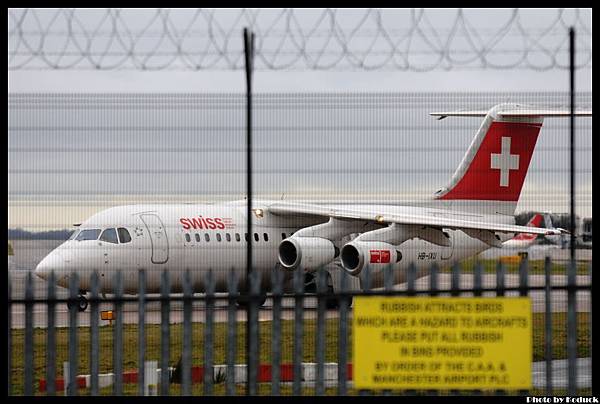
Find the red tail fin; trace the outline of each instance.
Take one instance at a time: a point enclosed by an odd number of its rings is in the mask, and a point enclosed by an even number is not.
[[[502,104],[491,110],[486,116],[467,152],[448,186],[437,193],[436,198],[443,200],[496,201],[508,202],[511,207],[505,213],[512,214],[520,195],[542,124],[542,119],[537,117],[498,117],[496,112],[501,111]]]
[[[535,214],[526,225],[526,226],[533,227],[540,227],[542,220],[543,216],[540,214]],[[537,238],[537,235],[533,234],[523,233],[519,233],[512,239],[515,240],[533,240]]]

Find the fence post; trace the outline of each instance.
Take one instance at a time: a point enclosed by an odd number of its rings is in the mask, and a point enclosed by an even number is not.
[[[47,333],[46,356],[46,391],[48,396],[54,396],[56,392],[55,380],[56,378],[56,349],[55,326],[55,309],[56,303],[55,280],[55,276],[52,270],[48,278],[47,291]]]
[[[71,273],[69,280],[69,298],[70,302],[69,313],[69,356],[68,377],[64,378],[66,385],[68,382],[67,395],[77,395],[78,393],[77,377],[78,365],[78,337],[77,333],[78,313],[78,303],[79,281],[77,273]]]
[[[457,260],[455,261],[451,269],[451,296],[459,296],[460,294],[460,279],[461,267]]]
[[[407,273],[407,296],[414,296],[415,294],[416,267],[414,263],[415,262],[411,262],[408,268]]]
[[[13,305],[12,300],[12,282],[11,271],[8,271],[8,275],[7,278],[8,282],[7,289],[8,308],[7,315],[7,326],[8,330],[7,347],[7,391],[8,395],[12,395],[12,356],[13,352],[12,347],[12,309]]]
[[[393,264],[388,264],[384,269],[383,275],[384,277],[384,291],[387,292],[391,292],[393,289]],[[392,391],[390,389],[386,389],[382,391],[383,396],[388,396],[392,395]]]
[[[361,288],[363,292],[365,291],[369,291],[371,287],[371,266],[368,264],[366,264],[359,276],[361,276],[362,280],[362,283]]]
[[[272,280],[272,293],[273,297],[272,318],[272,360],[271,395],[276,396],[280,396],[280,377],[281,355],[281,333],[282,335],[281,324],[282,295],[283,289],[283,272],[276,266],[273,271]]]
[[[498,259],[496,267],[496,296],[502,297],[505,296],[505,267],[503,263]],[[505,395],[505,390],[495,390],[495,395],[502,396],[500,395]]]
[[[123,394],[123,329],[122,308],[123,304],[122,300],[123,296],[123,276],[121,270],[117,270],[114,276],[115,284],[115,291],[114,310],[116,318],[113,330],[114,339],[113,350],[113,365],[114,371],[113,394],[117,396]]]
[[[181,369],[181,394],[187,396],[191,395],[191,387],[192,383],[191,376],[192,350],[192,284],[189,269],[186,269],[184,276],[183,288],[184,294],[183,296],[184,300],[183,308],[184,312],[183,335],[183,347]]]
[[[496,292],[497,296],[501,296],[501,297],[505,295],[505,268],[504,264],[500,261],[497,262],[496,275]]]
[[[460,265],[458,261],[455,261],[451,269],[451,296],[455,297],[460,296],[460,279],[461,271],[462,267]],[[459,390],[455,389],[452,389],[449,391],[450,395],[459,395]]]
[[[98,300],[99,296],[99,280],[98,273],[94,270],[91,280],[91,291],[90,314],[90,382],[91,395],[99,395],[99,304]]]
[[[521,260],[519,267],[519,293],[520,297],[524,297],[528,296],[528,276],[529,262],[527,256]],[[519,393],[521,395],[528,395],[528,390],[520,390]]]
[[[545,337],[544,341],[545,345],[546,381],[546,394],[550,396],[553,392],[552,373],[553,353],[552,344],[552,337],[553,329],[552,322],[551,279],[551,259],[547,256],[545,259],[544,267],[545,279]]]
[[[322,266],[317,272],[317,313],[316,336],[315,346],[316,350],[315,354],[316,360],[316,386],[315,393],[319,396],[324,395],[324,370],[325,348],[325,329],[326,325],[325,320],[325,316],[327,293],[326,277],[327,273]]]
[[[568,264],[567,304],[568,308],[567,317],[567,344],[568,366],[568,382],[567,395],[576,395],[577,385],[577,332],[577,313],[576,290],[576,262],[572,260]]]
[[[25,345],[24,354],[24,366],[25,370],[24,379],[24,394],[27,396],[33,396],[33,353],[34,349],[33,344],[33,298],[34,300],[33,289],[32,272],[28,270],[26,277],[25,300],[25,337],[24,341]]]
[[[254,34],[248,28],[243,29],[245,62],[246,90],[246,141],[247,145],[246,150],[246,174],[247,196],[246,223],[248,235],[246,253],[246,285],[245,292],[249,291],[249,281],[250,275],[253,271],[252,244],[253,246],[252,213],[253,190],[252,187],[252,81],[254,54]],[[246,345],[247,395],[252,395],[254,388],[251,378],[251,369],[253,365],[251,362],[250,353],[252,350],[250,337],[251,331],[251,325],[250,321],[251,313],[251,298],[247,303],[246,311],[247,315],[246,328]]]
[[[348,296],[348,274],[345,270],[341,270],[340,285],[339,314],[338,345],[338,395],[342,396],[347,394],[347,360],[348,324],[348,315],[350,298]]]
[[[145,355],[146,343],[145,328],[146,294],[146,271],[142,268],[138,273],[138,395],[148,395],[146,387],[146,374]],[[154,377],[156,380],[156,375]]]
[[[577,380],[577,323],[575,277],[576,279],[575,241],[576,243],[575,226],[575,121],[575,31],[573,27],[569,28],[569,49],[570,105],[570,234],[570,264],[568,267],[568,296],[567,301],[568,307],[567,330],[568,378],[568,384],[567,393],[575,396],[577,388],[576,384]]]
[[[438,264],[435,262],[431,265],[430,270],[430,295],[433,296],[437,296],[438,294],[438,280],[439,268]]]
[[[473,277],[473,282],[474,296],[478,297],[482,296],[482,274],[483,270],[481,262],[478,259],[477,261],[474,268]]]
[[[371,266],[367,264],[366,264],[364,268],[361,272],[359,276],[361,276],[362,280],[362,284],[361,286],[362,292],[368,295],[369,290],[370,292],[371,286]],[[368,390],[363,389],[359,390],[359,395],[364,396],[372,395],[370,394],[372,393]]]
[[[248,368],[250,385],[249,387],[251,396],[258,394],[258,367],[260,355],[259,356],[260,339],[258,317],[259,306],[262,298],[261,293],[262,273],[258,270],[254,269],[250,275],[250,299],[249,303],[250,311],[250,316],[249,320],[250,324],[249,345],[250,349],[249,356],[251,366]]]
[[[144,371],[143,369],[145,383],[144,388],[144,396],[157,396],[158,374],[158,365],[157,361],[146,361],[144,364]]]
[[[392,263],[384,268],[384,291],[389,292],[393,291],[393,284],[394,278],[393,267]]]
[[[303,272],[299,269],[294,270],[294,283],[295,305],[295,313],[294,318],[295,322],[294,327],[294,345],[293,368],[293,383],[292,394],[298,396],[302,394],[302,388],[301,383],[302,377],[303,329],[303,292],[304,294]]]
[[[168,396],[170,391],[169,380],[169,369],[170,347],[170,279],[168,271],[166,269],[162,271],[161,294],[161,338],[160,365],[161,369],[160,388],[160,396]]]
[[[522,297],[526,297],[528,294],[528,274],[529,262],[527,256],[521,260],[519,267],[519,295]]]
[[[70,381],[69,383],[70,377],[70,373],[69,368],[70,366],[68,361],[64,361],[66,362],[63,362],[63,381],[64,381],[63,385],[64,395],[67,396],[71,393],[69,391],[70,389]]]
[[[435,260],[430,267],[430,271],[429,294],[431,296],[438,296],[438,282],[439,266]],[[431,390],[427,390],[427,394],[434,396],[439,394],[439,390],[433,389],[429,389]]]
[[[592,262],[590,261],[587,272],[590,278],[589,285],[590,285],[589,296],[590,301],[589,305],[590,309],[589,314],[589,329],[590,341],[593,341],[593,321],[592,323],[593,311],[592,290],[591,285],[593,285],[592,280]],[[590,362],[590,366],[588,370],[590,374],[592,374],[593,364],[593,354],[592,356],[593,347],[591,342],[589,348],[590,354],[589,352]]]
[[[473,269],[473,287],[474,291],[473,293],[475,297],[482,297],[482,274],[483,270],[481,262],[478,258],[475,265]],[[482,395],[482,390],[474,390],[472,395]]]
[[[226,377],[226,395],[235,395],[236,391],[235,386],[236,380],[235,367],[236,355],[237,323],[236,319],[237,309],[235,300],[238,295],[237,286],[237,278],[235,270],[232,268],[229,273],[228,284],[228,312],[227,335],[227,356],[226,360],[227,364]]]
[[[213,343],[214,305],[214,298],[215,282],[212,268],[208,273],[206,284],[205,299],[205,315],[204,338],[203,344],[204,346],[204,395],[208,396],[213,394],[213,379],[214,375],[213,358],[213,352],[214,348]]]

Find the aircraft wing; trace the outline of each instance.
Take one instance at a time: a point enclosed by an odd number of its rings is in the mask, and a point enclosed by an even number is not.
[[[381,224],[390,224],[395,223],[399,224],[428,226],[433,227],[440,228],[476,230],[486,230],[494,232],[507,233],[521,233],[551,235],[561,234],[561,229],[533,228],[535,227],[502,224],[491,222],[473,221],[458,219],[453,219],[430,215],[417,215],[382,212],[375,210],[364,210],[331,208],[329,207],[310,204],[301,204],[276,202],[268,206],[268,211],[274,215],[289,216],[306,216],[331,217],[344,220],[353,220],[370,221]]]

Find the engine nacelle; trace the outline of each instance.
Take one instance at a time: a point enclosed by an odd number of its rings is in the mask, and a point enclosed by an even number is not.
[[[338,248],[328,239],[317,237],[291,237],[282,241],[279,246],[279,261],[283,267],[290,270],[294,270],[300,268],[304,270],[315,270],[322,266],[331,262],[339,253]]]
[[[354,241],[344,245],[341,250],[340,257],[341,263],[344,269],[350,274],[354,276],[358,276],[362,270],[367,264],[373,267],[379,266],[384,267],[397,263],[402,259],[402,254],[395,246],[388,243],[375,241],[371,242],[366,242]]]

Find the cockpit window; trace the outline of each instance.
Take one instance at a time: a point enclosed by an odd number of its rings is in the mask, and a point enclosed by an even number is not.
[[[77,234],[79,233],[79,229],[75,229],[77,230],[74,230],[72,234],[70,236],[68,240],[72,240],[76,238]]]
[[[99,235],[100,235],[100,229],[85,229],[80,231],[76,238],[77,241],[93,240],[97,240]]]
[[[115,244],[118,244],[117,234],[115,229],[114,228],[110,228],[104,230],[100,238],[100,241],[103,241]]]
[[[121,243],[127,243],[131,241],[131,237],[127,229],[123,228],[119,228],[117,229],[120,242]]]

